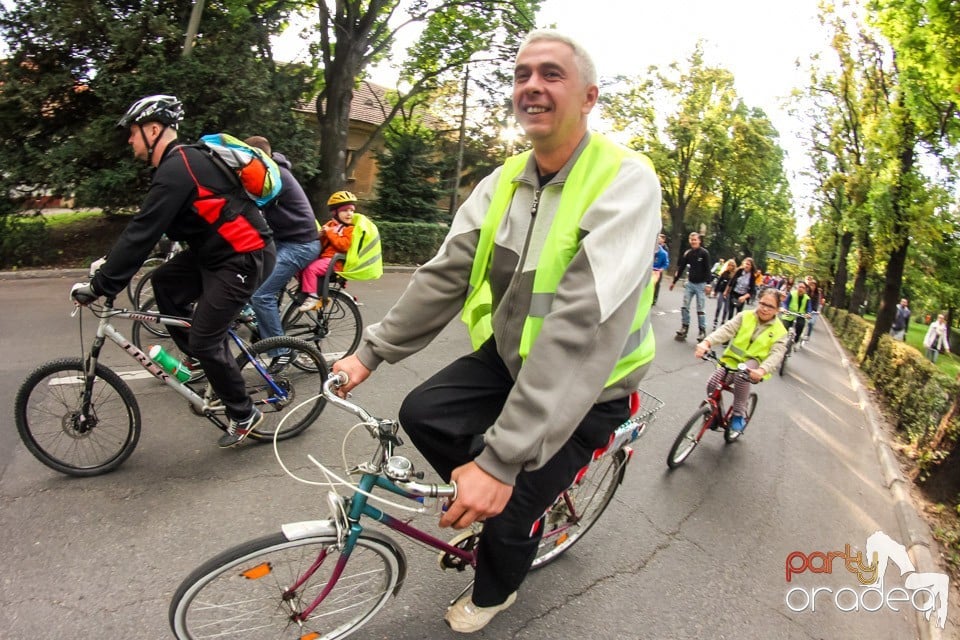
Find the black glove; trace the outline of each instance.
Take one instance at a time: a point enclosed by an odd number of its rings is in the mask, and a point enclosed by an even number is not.
[[[87,305],[97,300],[100,296],[95,291],[91,283],[75,283],[71,289],[70,294],[71,298],[81,305]]]

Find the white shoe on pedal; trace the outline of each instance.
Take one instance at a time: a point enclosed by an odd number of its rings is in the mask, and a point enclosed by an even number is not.
[[[501,604],[488,607],[479,607],[472,602],[472,594],[467,594],[462,597],[447,610],[444,619],[452,630],[462,633],[471,633],[481,630],[494,618],[496,614],[512,606],[518,597],[515,591]]]

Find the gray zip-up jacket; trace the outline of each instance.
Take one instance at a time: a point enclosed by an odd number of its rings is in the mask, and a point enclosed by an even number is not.
[[[535,271],[543,244],[564,189],[577,188],[565,180],[589,140],[589,132],[562,170],[540,189],[535,160],[531,154],[509,208],[495,235],[490,277],[493,296],[493,330],[498,352],[516,382],[497,421],[484,434],[486,446],[475,462],[504,483],[513,484],[521,470],[541,468],[563,445],[594,403],[626,396],[636,388],[647,367],[639,368],[607,389],[603,387],[624,348],[642,291],[650,281],[653,256],[650,250],[660,230],[660,186],[655,172],[638,157],[628,154],[611,186],[588,207],[580,222],[582,241],[559,285],[551,309],[525,362],[519,358],[520,335],[529,307]],[[415,272],[407,289],[381,322],[368,327],[356,355],[364,365],[373,370],[383,361],[394,363],[422,349],[463,309],[480,230],[503,167],[482,180],[458,211],[438,254]]]

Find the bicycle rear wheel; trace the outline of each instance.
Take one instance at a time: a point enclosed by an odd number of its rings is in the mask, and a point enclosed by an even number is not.
[[[212,558],[189,575],[177,589],[169,609],[169,622],[176,637],[181,640],[199,640],[207,638],[259,639],[264,638],[322,638],[332,640],[348,636],[366,623],[381,609],[400,586],[405,570],[405,560],[395,547],[377,538],[361,533],[335,586],[320,605],[302,623],[295,619],[328,585],[332,573],[342,558],[336,535],[319,535],[291,541],[279,533],[247,542]],[[295,590],[294,585],[310,573],[314,563],[320,563],[314,572]]]
[[[293,298],[284,311],[282,325],[284,333],[288,336],[302,339],[312,343],[323,356],[326,363],[330,364],[354,352],[359,345],[363,327],[360,311],[351,295],[339,289],[331,290],[326,306],[320,310],[301,312],[298,307],[303,297]]]
[[[674,469],[682,464],[699,443],[713,413],[713,408],[708,404],[704,404],[694,413],[686,423],[678,435],[667,457],[667,464],[670,469]]]
[[[84,477],[102,474],[115,469],[129,457],[138,442],[141,424],[138,405],[132,391],[117,374],[98,363],[96,367],[89,407],[85,414],[82,409],[84,390],[85,371],[82,358],[65,358],[43,364],[29,375],[19,389],[15,401],[15,420],[19,435],[30,452],[45,465],[64,474]]]
[[[622,449],[591,463],[582,478],[560,496],[544,517],[544,532],[531,568],[540,568],[554,561],[585,535],[600,517],[611,501],[624,476],[627,460],[626,452]]]
[[[245,382],[247,392],[265,417],[265,421],[248,436],[256,440],[271,440],[282,419],[289,415],[277,436],[278,440],[294,437],[310,426],[324,409],[326,402],[322,395],[322,386],[328,376],[328,369],[321,355],[307,342],[286,336],[280,336],[261,340],[249,347],[250,353],[266,371],[273,359],[269,352],[276,350],[289,350],[292,363],[272,374],[272,381],[288,395],[281,400],[276,391],[243,352],[236,358]],[[312,397],[312,402],[298,409],[295,415],[290,415],[290,410]]]

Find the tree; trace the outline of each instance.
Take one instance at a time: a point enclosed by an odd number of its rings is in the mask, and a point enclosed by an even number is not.
[[[385,149],[376,154],[379,165],[379,183],[374,209],[378,218],[390,220],[412,220],[424,222],[433,222],[444,216],[444,212],[437,207],[437,203],[443,192],[441,177],[443,170],[443,163],[438,157],[435,133],[415,124],[406,127],[387,129],[385,136]]]
[[[684,69],[674,62],[664,73],[652,66],[644,77],[632,78],[618,77],[611,93],[601,94],[603,114],[617,129],[633,136],[630,145],[650,157],[659,175],[676,265],[687,231],[698,231],[701,226],[711,229],[705,244],[718,256],[763,254],[767,250],[795,250],[795,225],[783,163],[783,152],[777,142],[778,134],[762,111],[748,108],[736,95],[733,75],[724,69],[706,65],[701,44],[697,44]]]
[[[318,187],[322,192],[331,192],[343,186],[348,167],[345,153],[353,87],[368,65],[385,57],[394,45],[397,32],[415,22],[425,26],[421,37],[408,51],[408,58],[402,66],[402,77],[411,88],[397,96],[382,128],[402,109],[426,98],[446,73],[461,70],[465,64],[488,60],[500,64],[513,57],[520,37],[532,27],[539,0],[517,0],[488,2],[479,0],[416,1],[407,3],[400,0],[340,0],[332,9],[326,2],[297,4],[316,8],[315,31],[320,40],[314,50],[315,67],[323,71],[323,87],[316,99],[320,139],[320,159]],[[355,160],[361,156],[376,136],[376,131],[368,143],[354,153]]]
[[[79,203],[120,207],[137,202],[146,177],[145,167],[131,159],[124,134],[118,134],[115,123],[134,99],[154,93],[175,93],[184,103],[187,116],[180,133],[187,141],[203,133],[227,131],[239,136],[266,135],[303,168],[314,163],[303,161],[316,152],[292,108],[300,97],[313,91],[310,69],[274,66],[268,37],[285,18],[284,3],[269,1],[211,3],[204,12],[203,27],[190,58],[182,58],[183,29],[191,9],[191,0],[132,3],[121,0],[95,0],[83,3],[62,3],[45,0],[25,0],[0,11],[0,31],[11,53],[0,70],[0,162],[7,185],[34,185],[61,193],[75,191]]]

